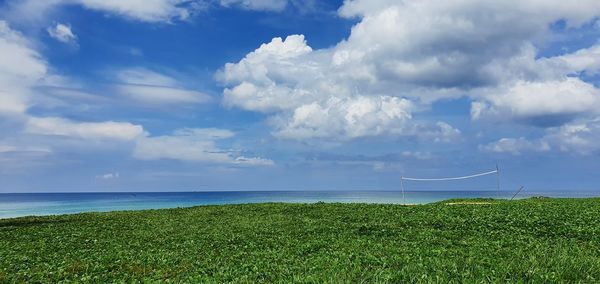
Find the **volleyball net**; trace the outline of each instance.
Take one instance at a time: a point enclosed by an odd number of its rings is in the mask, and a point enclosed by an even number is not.
[[[400,176],[400,183],[402,191],[402,200],[406,205],[406,198],[405,189],[410,182],[411,186],[417,187],[417,191],[438,191],[451,190],[464,191],[467,189],[474,191],[495,191],[500,192],[500,170],[498,166],[493,170],[458,176],[444,177],[416,177]],[[424,184],[428,187],[418,189],[417,184]],[[443,188],[438,184],[445,183]],[[486,187],[482,189],[482,182]]]

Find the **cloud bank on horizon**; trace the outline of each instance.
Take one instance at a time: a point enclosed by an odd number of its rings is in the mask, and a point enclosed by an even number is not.
[[[598,76],[600,69],[600,1],[582,0],[575,5],[557,1],[418,1],[354,0],[327,6],[314,1],[256,0],[184,1],[180,0],[124,1],[91,0],[9,1],[1,2],[0,25],[0,174],[9,182],[0,191],[53,190],[75,180],[73,187],[86,186],[95,190],[153,186],[162,190],[206,188],[249,189],[286,187],[287,182],[304,182],[310,187],[394,188],[397,173],[408,171],[429,175],[484,167],[499,161],[516,170],[544,164],[531,178],[548,175],[547,170],[563,171],[575,164],[574,177],[591,178],[600,146],[600,94]],[[47,182],[33,183],[25,177],[30,173]],[[344,173],[355,175],[355,179],[339,179]],[[207,45],[210,52],[197,51]],[[66,171],[70,177],[56,178]],[[540,187],[544,182],[530,181]]]

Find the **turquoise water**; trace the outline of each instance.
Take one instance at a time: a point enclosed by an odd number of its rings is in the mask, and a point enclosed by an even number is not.
[[[472,191],[410,191],[405,193],[405,201],[400,191],[228,191],[226,192],[172,192],[88,193],[14,193],[0,194],[0,218],[5,218],[34,215],[47,215],[124,210],[152,209],[186,207],[201,205],[273,202],[305,203],[326,202],[358,203],[421,204],[434,202],[452,198],[479,198],[484,197],[509,199],[514,192]],[[568,197],[587,197],[600,196],[600,192],[521,192],[520,198],[531,196]]]

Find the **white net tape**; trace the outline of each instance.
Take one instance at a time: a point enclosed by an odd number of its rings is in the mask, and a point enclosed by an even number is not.
[[[482,176],[494,174],[498,173],[498,170],[494,170],[487,172],[481,173],[465,176],[456,177],[436,178],[416,178],[406,177],[402,177],[400,178],[404,180],[417,181],[440,181],[455,180],[459,180],[472,178]]]

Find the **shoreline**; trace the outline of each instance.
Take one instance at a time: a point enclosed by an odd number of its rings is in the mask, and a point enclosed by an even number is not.
[[[189,209],[201,207],[215,207],[238,206],[265,205],[273,204],[292,205],[309,205],[320,204],[343,205],[371,205],[376,206],[380,205],[391,206],[422,206],[440,204],[453,206],[458,205],[486,205],[497,204],[507,202],[515,202],[525,200],[573,200],[600,199],[600,195],[589,197],[558,197],[536,196],[516,198],[512,201],[507,198],[451,198],[438,201],[434,201],[426,203],[388,203],[384,202],[380,203],[374,202],[331,202],[325,201],[303,202],[278,201],[270,202],[257,202],[235,203],[205,204],[201,204],[186,206],[151,208],[138,208],[97,211],[85,211],[68,213],[48,214],[35,214],[10,217],[0,217],[0,221],[21,218],[53,217],[68,216],[83,214],[99,214],[108,213],[131,212],[156,211],[164,210],[185,209]]]

